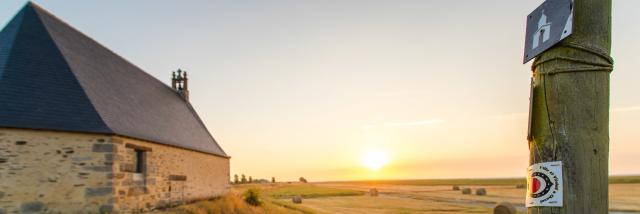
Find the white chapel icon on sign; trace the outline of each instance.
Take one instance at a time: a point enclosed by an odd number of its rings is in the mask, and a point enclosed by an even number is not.
[[[525,39],[523,63],[526,63],[533,59],[560,42],[572,34],[573,24],[573,4],[574,0],[545,0],[544,2],[527,16],[526,21],[527,25]]]
[[[540,44],[545,42],[550,38],[551,24],[553,23],[547,23],[547,17],[544,13],[544,10],[542,10],[542,15],[538,23],[538,28],[536,32],[533,36],[533,40],[532,49],[533,49],[537,48]]]

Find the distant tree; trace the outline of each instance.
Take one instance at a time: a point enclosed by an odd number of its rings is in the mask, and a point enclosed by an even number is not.
[[[249,183],[253,183],[253,180],[251,176],[249,176]]]
[[[275,183],[276,182],[275,177],[272,177],[271,180],[272,183]]]
[[[247,183],[247,180],[245,175],[243,173],[241,176],[241,182],[242,184]]]
[[[307,181],[304,177],[300,177],[299,180],[299,181],[303,183],[307,183]]]
[[[237,184],[239,183],[239,178],[237,174],[235,174],[234,177],[234,183]]]

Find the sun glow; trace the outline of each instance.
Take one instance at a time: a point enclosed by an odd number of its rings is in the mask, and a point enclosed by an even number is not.
[[[361,160],[362,165],[370,169],[370,170],[377,171],[381,169],[383,167],[388,164],[389,160],[389,158],[386,152],[382,150],[369,150],[364,153]]]

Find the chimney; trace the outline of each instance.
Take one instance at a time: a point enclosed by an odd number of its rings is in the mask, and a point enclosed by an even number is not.
[[[180,69],[176,71],[172,72],[172,80],[171,87],[175,90],[187,101],[189,101],[188,81],[187,72]]]

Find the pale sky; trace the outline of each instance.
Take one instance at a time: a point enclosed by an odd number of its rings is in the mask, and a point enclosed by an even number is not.
[[[528,163],[528,151],[526,139],[530,64],[521,64],[526,15],[544,1],[484,0],[439,1],[371,0],[274,0],[182,1],[136,0],[88,1],[84,0],[42,1],[35,2],[164,82],[169,83],[171,71],[181,67],[190,72],[191,102],[221,146],[231,157],[232,174],[246,174],[260,179],[274,176],[279,180],[294,180],[303,175],[311,181],[329,180],[506,177],[524,177]],[[640,174],[640,131],[636,130],[640,116],[640,53],[640,12],[640,0],[614,0],[612,55],[616,61],[611,83],[610,174]],[[363,153],[370,150],[382,150],[389,156],[389,164],[378,171],[369,170],[360,164]],[[27,1],[19,0],[1,0],[0,5],[0,23],[3,27]]]

